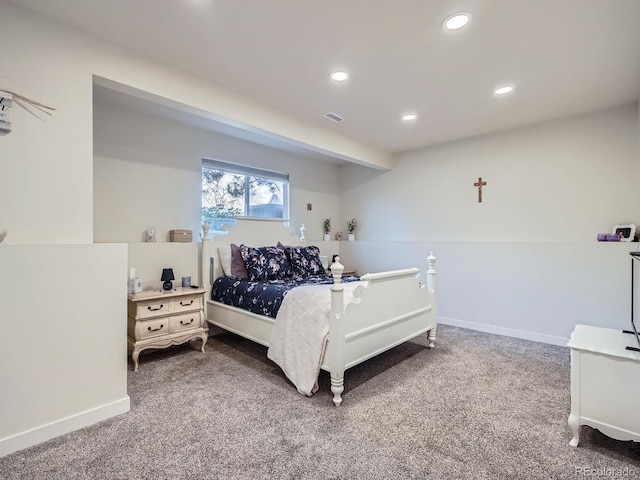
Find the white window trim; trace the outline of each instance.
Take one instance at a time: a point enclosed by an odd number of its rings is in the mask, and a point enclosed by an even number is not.
[[[289,173],[278,172],[214,159],[206,158],[202,158],[202,168],[209,168],[247,176],[252,176],[266,178],[272,180],[279,181],[284,183],[283,200],[283,218],[271,217],[238,216],[232,218],[240,218],[248,220],[268,220],[288,222],[290,214],[289,205]],[[245,207],[245,212],[250,211],[249,196],[245,195],[244,199]],[[249,191],[249,186],[245,184],[245,191]],[[248,182],[247,177],[244,182]]]

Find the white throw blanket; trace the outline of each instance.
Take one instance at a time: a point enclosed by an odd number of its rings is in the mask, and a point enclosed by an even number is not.
[[[329,334],[329,319],[331,308],[331,296],[330,285],[297,286],[286,294],[277,314],[268,351],[266,356],[281,367],[285,374],[296,387],[299,393],[309,396],[318,390],[318,376]],[[344,305],[353,299],[353,289],[363,282],[350,282],[344,284]]]

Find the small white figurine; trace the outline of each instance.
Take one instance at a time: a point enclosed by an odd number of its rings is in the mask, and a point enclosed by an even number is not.
[[[306,245],[306,238],[305,236],[306,232],[306,228],[304,224],[302,224],[300,228],[300,241],[302,245]]]
[[[145,242],[156,242],[156,235],[155,230],[153,227],[149,227],[145,232]]]

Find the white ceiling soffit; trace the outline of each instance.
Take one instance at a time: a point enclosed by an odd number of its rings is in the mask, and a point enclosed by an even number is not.
[[[243,0],[11,0],[15,4],[34,10],[108,41],[216,83],[299,119],[334,131],[375,148],[397,152],[635,102],[640,98],[640,0],[377,0],[357,1]],[[446,17],[462,9],[473,15],[470,24],[455,32],[446,32],[441,25]],[[338,69],[351,74],[346,82],[333,82],[328,75]],[[508,83],[515,87],[511,94],[496,98],[493,89]],[[349,120],[334,124],[322,116],[331,111]],[[404,113],[417,113],[417,119],[409,123],[399,120]]]
[[[209,112],[177,102],[106,79],[94,76],[94,83],[93,90],[95,103],[122,108],[163,119],[222,134],[314,159],[336,164],[355,163],[354,159],[350,158],[312,146],[260,129],[224,118]]]

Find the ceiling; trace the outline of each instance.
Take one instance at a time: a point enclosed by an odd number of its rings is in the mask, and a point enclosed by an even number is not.
[[[18,4],[114,43],[209,80],[310,123],[329,129],[384,151],[399,152],[638,101],[640,97],[640,0],[157,0],[11,0]],[[441,24],[448,15],[462,10],[472,14],[471,24],[456,32],[446,32]],[[328,77],[336,69],[349,71],[350,79],[340,85]],[[498,98],[492,90],[508,82],[516,87],[511,94]],[[322,116],[331,111],[347,119],[337,125]],[[419,118],[409,123],[400,121],[402,113],[415,112]]]

